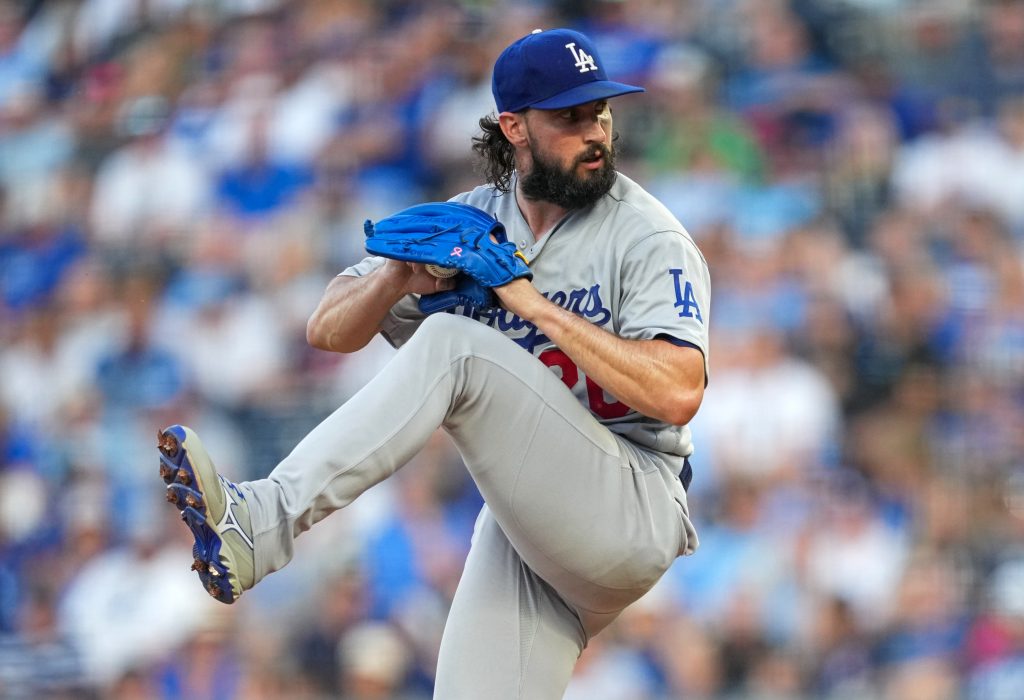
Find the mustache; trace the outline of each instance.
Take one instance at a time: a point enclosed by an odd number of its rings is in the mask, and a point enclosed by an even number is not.
[[[598,143],[587,148],[587,150],[577,156],[574,161],[573,166],[577,166],[585,162],[589,162],[603,157],[606,161],[610,159],[611,151],[609,147],[602,143]]]

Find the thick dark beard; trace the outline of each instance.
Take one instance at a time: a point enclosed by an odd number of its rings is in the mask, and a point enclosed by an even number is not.
[[[531,147],[532,171],[520,177],[519,184],[522,194],[529,199],[546,201],[570,210],[583,208],[596,202],[610,190],[616,179],[614,152],[603,144],[597,144],[591,149],[577,157],[568,169],[562,169],[556,163],[546,159]],[[584,179],[575,174],[577,167],[585,160],[591,159],[599,149],[604,161],[600,168]]]

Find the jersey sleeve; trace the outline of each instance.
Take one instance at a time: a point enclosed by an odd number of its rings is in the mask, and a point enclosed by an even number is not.
[[[406,295],[395,304],[384,318],[381,325],[381,335],[395,348],[400,347],[411,338],[425,317],[418,307],[418,297],[414,295]],[[362,277],[382,267],[386,262],[383,257],[371,256],[345,269],[340,275],[356,277]]]
[[[619,319],[619,336],[632,339],[668,338],[695,346],[704,355],[705,379],[709,377],[709,358],[710,274],[704,257],[688,236],[674,231],[661,231],[646,237],[631,247],[625,254],[621,270],[621,289]]]

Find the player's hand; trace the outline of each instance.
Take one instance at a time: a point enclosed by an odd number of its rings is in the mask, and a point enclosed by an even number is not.
[[[435,277],[426,271],[425,266],[421,264],[405,262],[392,259],[386,259],[384,272],[392,278],[394,284],[402,289],[403,294],[415,293],[423,295],[452,289],[455,283],[452,278],[443,279]]]

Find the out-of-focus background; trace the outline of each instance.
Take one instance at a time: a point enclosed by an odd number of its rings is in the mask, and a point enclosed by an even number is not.
[[[678,0],[486,2],[327,0],[0,0],[0,698],[294,698],[429,698],[437,644],[480,500],[443,435],[395,477],[299,539],[298,558],[229,608],[211,602],[190,570],[189,540],[157,477],[156,430],[179,421],[198,430],[228,477],[263,477],[310,428],[378,371],[392,351],[379,343],[349,358],[309,349],[304,324],[330,277],[363,255],[361,222],[415,202],[448,197],[477,183],[469,148],[477,119],[493,110],[489,70],[500,48],[536,27],[573,26],[593,35],[611,76],[648,86],[648,93],[614,101],[621,168],[676,212],[706,254],[713,276],[712,383],[693,427],[697,448],[691,506],[704,545],[585,650],[567,696],[571,700],[767,699],[1020,700],[1024,687],[1024,0]]]

